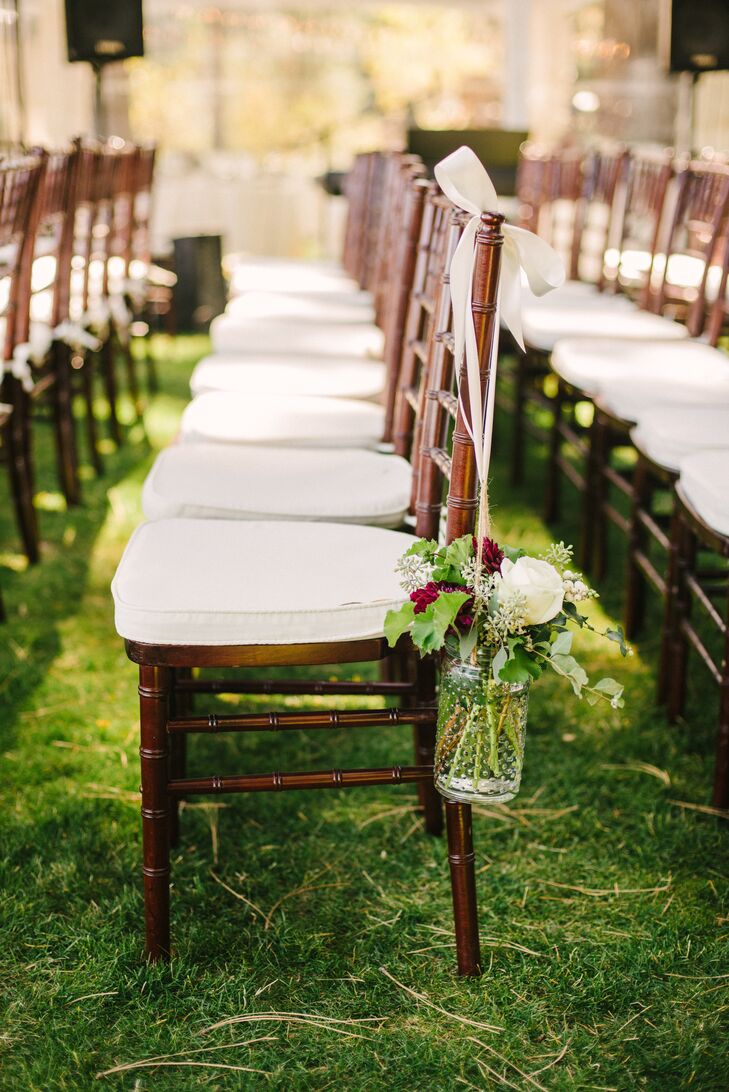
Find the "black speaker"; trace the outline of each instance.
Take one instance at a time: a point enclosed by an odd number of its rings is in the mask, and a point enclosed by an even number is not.
[[[198,236],[174,239],[174,267],[177,279],[174,291],[174,302],[178,329],[182,332],[206,331],[212,319],[224,311],[226,303],[226,290],[222,270],[222,241],[220,236]]]
[[[86,61],[96,65],[143,55],[143,31],[142,0],[65,0],[68,58],[70,62]]]
[[[670,69],[674,72],[687,71],[698,72],[729,69],[729,0],[673,0],[672,5],[670,48]]]

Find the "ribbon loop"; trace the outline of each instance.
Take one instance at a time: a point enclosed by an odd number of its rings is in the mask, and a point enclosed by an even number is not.
[[[446,196],[457,206],[472,215],[450,262],[450,290],[453,310],[454,362],[457,378],[465,354],[470,413],[470,422],[464,412],[464,421],[473,440],[477,470],[482,486],[483,502],[490,457],[498,347],[499,315],[523,350],[521,315],[522,279],[524,275],[532,292],[539,296],[561,285],[565,278],[563,263],[551,246],[529,231],[507,224],[502,225],[503,243],[497,300],[496,324],[485,404],[482,398],[478,349],[472,313],[472,284],[476,257],[475,242],[481,214],[498,211],[498,196],[489,175],[471,148],[462,146],[437,164],[434,171],[436,180]]]

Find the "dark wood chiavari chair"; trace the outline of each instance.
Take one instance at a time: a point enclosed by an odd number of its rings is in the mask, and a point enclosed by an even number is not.
[[[152,194],[157,148],[153,145],[140,145],[137,150],[132,209],[132,227],[129,264],[127,301],[137,325],[130,328],[133,335],[142,328],[145,339],[145,359],[147,390],[154,394],[159,388],[155,359],[149,334],[155,329],[173,333],[173,289],[177,279],[173,272],[153,263],[151,232]]]
[[[31,563],[39,559],[39,539],[36,513],[33,503],[33,484],[30,461],[28,392],[24,390],[22,381],[13,374],[13,356],[16,345],[25,339],[32,267],[33,239],[31,227],[34,204],[43,169],[43,160],[35,155],[0,161],[0,275],[3,295],[0,313],[4,321],[0,378],[0,448],[7,464],[14,507],[25,553]]]
[[[38,192],[34,270],[32,275],[29,312],[31,337],[35,324],[41,324],[48,329],[48,350],[45,359],[36,362],[31,403],[40,405],[50,398],[56,442],[60,484],[68,504],[78,504],[81,498],[76,432],[73,409],[73,400],[77,381],[84,401],[88,444],[93,465],[98,474],[101,469],[93,401],[92,362],[75,340],[71,322],[71,308],[76,199],[82,165],[80,149],[44,154],[44,172]]]
[[[265,555],[258,558],[256,586],[266,585],[259,566],[272,564],[279,575],[305,564],[299,578],[302,589],[317,583],[311,565],[331,574],[335,550],[346,570],[345,582],[360,601],[355,610],[367,610],[373,586],[364,596],[356,586],[366,558],[378,571],[367,576],[380,583],[380,622],[337,623],[340,635],[305,637],[306,628],[315,625],[313,612],[298,613],[292,633],[292,616],[283,612],[279,622],[299,643],[271,643],[271,630],[259,631],[258,643],[235,641],[234,631],[191,642],[193,617],[186,608],[204,609],[197,574],[210,573],[226,600],[227,619],[237,593],[226,579],[221,557],[210,554],[209,522],[165,520],[140,527],[128,548],[114,582],[118,630],[126,641],[127,654],[140,668],[142,795],[147,954],[154,961],[170,954],[170,835],[179,798],[193,794],[414,783],[421,786],[428,830],[439,831],[442,811],[431,779],[435,716],[433,662],[418,660],[407,647],[388,652],[380,630],[384,603],[393,595],[393,581],[379,568],[408,545],[409,537],[374,528],[336,529],[334,525],[263,525],[263,533],[272,537]],[[301,773],[252,774],[229,777],[184,777],[184,740],[191,732],[279,730],[341,726],[376,726],[382,723],[415,725],[418,766]],[[269,693],[278,686],[298,692],[312,692],[306,685],[262,681],[258,685],[188,677],[191,670],[206,667],[267,667],[397,660],[397,681],[375,684],[316,684],[316,693],[375,693],[401,696],[407,706],[387,711],[180,716],[179,697],[231,690],[235,693]],[[418,532],[436,531],[441,511],[442,471],[447,462],[450,472],[446,533],[451,538],[472,529],[476,504],[473,448],[458,411],[451,456],[441,453],[441,412],[456,404],[445,371],[454,369],[445,354],[442,388],[427,403],[436,413],[425,434],[434,441],[423,448]],[[469,806],[450,802],[446,805],[459,972],[471,975],[480,973],[473,850]],[[501,237],[499,216],[484,214],[476,240],[477,253],[473,303],[484,387],[494,331]],[[255,523],[218,523],[212,549],[233,550],[235,574],[242,572],[239,546],[255,537]],[[178,563],[185,569],[169,584],[170,567],[158,568],[158,548],[173,535]],[[169,592],[188,619],[178,637],[169,629],[171,615],[156,612]],[[297,534],[297,553],[279,571],[276,555],[288,534]],[[154,574],[155,595],[139,594],[145,571]],[[357,535],[356,557],[347,553],[345,538]],[[310,528],[319,547],[305,546]],[[184,603],[192,591],[199,606]],[[350,625],[349,634],[341,634],[341,625]],[[240,575],[231,584],[240,589]],[[256,589],[248,587],[246,601]]]
[[[547,165],[546,200],[539,217],[540,231],[564,258],[570,281],[555,294],[563,300],[571,286],[584,284],[601,291],[605,288],[604,255],[616,217],[616,198],[626,165],[627,153],[621,149],[611,152],[597,152],[583,158],[573,150],[553,157]],[[513,393],[509,397],[499,390],[498,403],[513,419],[511,473],[515,485],[523,480],[526,437],[531,436],[542,442],[548,441],[548,432],[528,414],[528,406],[533,405],[552,411],[552,399],[544,389],[545,380],[549,373],[550,350],[531,337],[529,327],[525,321],[526,353],[518,353],[512,375]],[[581,310],[589,301],[580,291],[573,300],[567,299],[567,313]],[[545,299],[538,301],[537,319],[542,307],[549,311],[555,307],[555,301]],[[591,278],[584,282],[579,278],[587,274]],[[598,215],[602,220],[595,224]]]
[[[145,516],[153,519],[194,513],[201,517],[252,518],[256,515],[367,523],[393,527],[401,526],[408,510],[414,466],[398,455],[329,447],[322,451],[275,447],[266,449],[245,443],[231,445],[177,444],[159,454],[142,491]],[[446,263],[445,230],[449,209],[442,197],[435,197],[434,187],[418,177],[408,179],[398,225],[399,241],[392,260],[398,273],[390,277],[391,288],[386,345],[387,379],[384,406],[392,405],[400,371],[417,355],[427,360],[428,335],[418,317],[442,313],[435,301]],[[410,456],[410,436],[414,421],[412,414],[408,421],[399,423],[398,450]],[[361,413],[362,405],[348,399],[332,406],[335,414]],[[251,474],[256,464],[262,465],[266,497],[261,496],[259,476]],[[298,484],[294,498],[289,487],[293,463]],[[308,398],[299,400],[299,415],[306,417]],[[374,411],[379,429],[384,428],[382,410]],[[418,398],[416,379],[411,379],[414,403]],[[370,363],[362,366],[369,371],[375,366]],[[443,315],[440,329],[447,320],[448,314]]]
[[[105,154],[113,157],[115,161],[112,176],[112,188],[108,223],[109,229],[104,266],[103,293],[110,310],[110,334],[105,351],[115,358],[121,356],[126,374],[128,391],[138,420],[142,418],[142,404],[135,358],[132,351],[130,329],[133,313],[127,304],[127,292],[134,226],[134,206],[139,150],[135,145],[125,144],[104,149]]]
[[[686,199],[694,188],[698,189],[690,172],[683,170],[675,180],[674,211],[662,241],[661,270],[657,270],[656,251],[670,164],[660,157],[632,160],[628,184],[625,219],[629,226],[623,229],[617,275],[623,289],[638,290],[645,312],[661,312],[669,306],[669,293],[663,284],[673,256],[680,253],[684,240],[682,209],[687,217],[691,202]],[[580,425],[577,407],[594,399],[603,372],[610,367],[610,358],[620,358],[620,345],[600,330],[601,337],[593,342],[586,338],[557,341],[552,357],[552,366],[558,379],[552,406],[552,419],[549,440],[545,516],[551,523],[559,514],[562,481],[566,479],[581,493],[588,494],[591,465],[590,442],[595,438],[589,427]],[[636,236],[652,239],[653,249],[641,255],[642,278],[626,277],[622,256],[632,249]],[[594,513],[588,502],[583,509],[580,562],[586,568],[590,566],[593,544]],[[688,317],[687,334],[697,332],[697,324],[703,322],[701,310],[702,295]],[[607,363],[591,377],[590,361],[582,362],[591,352],[600,355],[605,350]],[[636,344],[636,353],[640,353],[652,342],[647,338]],[[621,336],[620,326],[616,323],[615,334]],[[637,170],[637,177],[632,181],[632,171]],[[579,459],[586,469],[580,470]]]
[[[722,165],[697,162],[687,167],[677,179],[678,194],[671,222],[665,262],[658,278],[654,278],[652,293],[658,308],[675,303],[676,293],[670,282],[671,256],[676,255],[686,256],[701,263],[702,269],[698,287],[680,292],[688,333],[696,338],[706,325],[713,306],[707,299],[707,278],[729,207],[729,169]],[[584,451],[586,458],[583,485],[584,495],[581,543],[581,563],[599,578],[605,572],[607,557],[607,529],[611,524],[627,536],[631,532],[631,521],[614,501],[621,496],[630,505],[634,504],[632,475],[614,463],[617,450],[630,445],[630,432],[636,420],[628,410],[611,403],[606,388],[594,398],[595,410]],[[686,352],[687,369],[690,369],[690,342],[686,341],[671,351]],[[631,377],[619,378],[618,387],[630,391]],[[656,400],[661,400],[660,377],[657,377]],[[648,342],[637,346],[638,353],[646,352],[649,346]],[[723,311],[723,301],[719,299],[718,306]],[[640,380],[639,365],[635,379]],[[711,323],[717,323],[716,311]],[[629,347],[627,342],[622,348],[627,352]]]
[[[685,713],[688,654],[692,650],[696,653],[721,691],[712,802],[716,808],[729,809],[729,597],[727,593],[729,576],[729,534],[720,532],[697,508],[687,494],[687,488],[680,481],[675,488],[674,517],[672,531],[672,558],[669,573],[669,595],[664,650],[666,661],[664,676],[667,690],[669,718],[677,721]],[[711,565],[699,564],[700,551],[710,551],[713,558]],[[723,475],[729,473],[729,461],[724,458]],[[700,608],[700,621],[696,621],[693,608]],[[718,640],[718,656],[713,643]],[[726,493],[720,489],[725,504]]]
[[[369,324],[349,326],[319,319],[310,323],[274,322],[257,323],[248,318],[236,327],[236,335],[251,336],[255,326],[262,350],[205,357],[195,368],[190,382],[195,397],[183,416],[181,438],[186,442],[268,443],[323,447],[374,447],[389,440],[397,378],[402,357],[405,312],[412,288],[416,249],[423,205],[420,163],[407,161],[394,174],[390,206],[381,210],[389,241],[390,268],[380,273],[387,286],[381,332]],[[362,353],[346,352],[348,330],[354,329],[357,344],[363,329],[368,338],[374,333],[384,337],[383,362],[363,359]],[[246,422],[255,396],[265,401],[266,423],[252,434]],[[296,433],[278,427],[282,417],[296,416]],[[383,407],[356,400],[382,395]],[[296,374],[285,389],[281,386],[281,374]],[[332,405],[331,393],[337,393],[337,406]],[[322,377],[327,381],[327,389],[321,393]],[[281,360],[273,359],[289,347]],[[222,413],[227,422],[221,432]]]

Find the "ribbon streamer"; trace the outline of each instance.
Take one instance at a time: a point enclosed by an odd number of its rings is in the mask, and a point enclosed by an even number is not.
[[[472,215],[462,235],[450,265],[450,290],[452,303],[455,350],[455,370],[458,378],[465,351],[467,380],[471,417],[465,424],[473,440],[477,471],[481,485],[482,509],[487,507],[486,492],[493,424],[499,320],[509,329],[520,347],[524,349],[521,316],[522,274],[535,295],[540,296],[560,286],[565,278],[563,263],[551,246],[529,231],[506,223],[502,225],[503,241],[500,269],[494,342],[492,348],[485,407],[482,399],[478,350],[472,312],[472,284],[476,257],[475,242],[482,213],[498,211],[498,197],[489,175],[471,148],[462,146],[437,164],[434,170],[436,180],[450,201]]]

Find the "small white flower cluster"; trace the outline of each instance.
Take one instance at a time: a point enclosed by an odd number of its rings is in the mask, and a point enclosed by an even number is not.
[[[464,584],[469,588],[474,588],[474,601],[480,605],[487,603],[494,589],[496,574],[480,572],[480,581],[479,577],[479,565],[475,557],[465,563],[461,568],[461,574]]]
[[[564,597],[566,601],[574,603],[597,597],[598,593],[586,584],[579,573],[565,570],[563,576]]]
[[[486,616],[484,620],[484,632],[489,642],[495,644],[500,645],[504,643],[507,637],[523,633],[526,625],[527,600],[525,595],[513,589],[505,599],[500,602],[498,608],[493,615]]]
[[[398,560],[395,569],[400,578],[400,584],[404,591],[409,594],[413,591],[427,584],[432,579],[432,565],[416,555],[405,555]]]
[[[553,566],[558,569],[563,569],[572,561],[573,549],[572,545],[566,546],[562,540],[558,543],[553,543],[541,556],[542,559]]]

